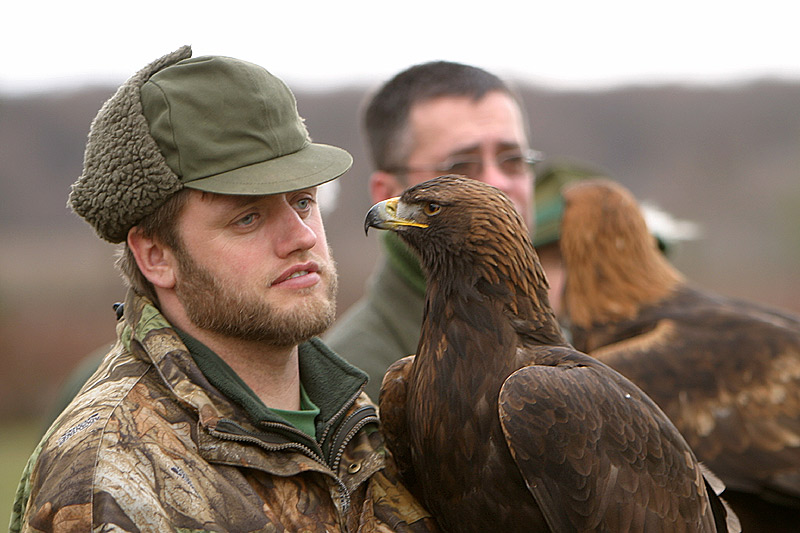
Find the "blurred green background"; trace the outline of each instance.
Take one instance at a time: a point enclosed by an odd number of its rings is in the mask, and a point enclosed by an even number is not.
[[[36,421],[16,421],[5,423],[0,434],[0,504],[0,528],[5,528],[10,520],[11,507],[22,470],[31,452],[41,437],[42,425]]]

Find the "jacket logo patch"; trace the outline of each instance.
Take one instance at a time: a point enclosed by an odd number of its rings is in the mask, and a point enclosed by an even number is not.
[[[66,441],[78,433],[84,431],[100,419],[99,414],[95,413],[89,417],[85,420],[79,423],[72,427],[63,434],[58,440],[56,444],[59,447],[63,445]]]

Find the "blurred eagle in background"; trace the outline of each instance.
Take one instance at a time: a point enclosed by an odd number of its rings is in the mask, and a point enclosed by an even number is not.
[[[419,256],[427,277],[426,305],[417,355],[398,360],[385,375],[380,396],[380,413],[387,445],[410,488],[419,495],[445,531],[588,531],[631,532],[684,531],[707,532],[738,530],[738,521],[716,494],[722,490],[718,481],[701,467],[687,443],[663,413],[637,386],[604,364],[572,348],[564,338],[548,302],[548,286],[524,224],[509,199],[498,190],[479,181],[445,175],[410,188],[400,196],[377,204],[368,212],[364,226],[395,231]]]
[[[743,531],[800,531],[800,316],[714,294],[693,286],[664,257],[647,227],[636,199],[622,185],[607,179],[596,179],[565,187],[560,247],[566,271],[564,298],[566,320],[575,348],[591,355],[620,372],[644,390],[672,420],[696,454],[727,486],[725,496],[742,521]]]

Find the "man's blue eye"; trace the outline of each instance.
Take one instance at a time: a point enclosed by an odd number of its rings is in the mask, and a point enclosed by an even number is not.
[[[249,214],[237,220],[237,224],[247,226],[245,225],[249,225],[254,222],[255,218],[255,214]]]

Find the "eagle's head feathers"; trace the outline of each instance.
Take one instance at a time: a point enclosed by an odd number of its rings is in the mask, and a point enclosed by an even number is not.
[[[528,238],[524,223],[509,198],[496,188],[476,180],[453,175],[446,175],[421,183],[406,190],[401,196],[378,203],[368,213],[365,222],[365,231],[372,227],[394,231],[420,256],[423,266],[430,275],[437,276],[441,268],[474,268],[485,261],[520,278],[520,273],[534,262],[527,257],[535,254]]]
[[[365,229],[372,227],[394,231],[417,254],[428,277],[429,296],[432,285],[442,295],[464,294],[472,289],[504,299],[512,315],[526,317],[552,314],[547,293],[548,284],[529,237],[528,231],[510,199],[497,188],[476,180],[447,174],[409,188],[401,196],[378,203],[367,213]]]

